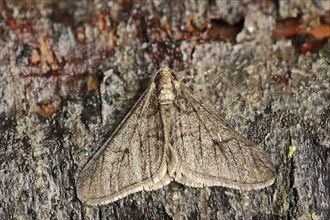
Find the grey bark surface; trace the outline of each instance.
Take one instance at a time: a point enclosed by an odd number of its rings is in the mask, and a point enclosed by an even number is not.
[[[278,7],[270,2],[269,11],[254,3],[241,4],[235,1],[143,1],[128,4],[117,2],[96,2],[42,1],[30,2],[7,1],[0,4],[0,219],[329,219],[330,201],[330,41],[317,53],[302,55],[296,52],[289,39],[273,41],[272,34],[277,18],[289,18],[301,14],[322,13],[323,2],[301,1],[305,4],[285,5],[287,1],[278,1]],[[148,80],[160,67],[168,64],[185,79],[185,84],[208,105],[223,117],[228,123],[267,153],[275,164],[277,175],[274,185],[262,190],[245,192],[222,187],[194,188],[173,183],[156,191],[135,193],[116,202],[102,206],[86,206],[78,200],[76,193],[76,183],[79,172],[111,134],[148,84]],[[224,19],[230,24],[235,24],[244,17],[244,26],[237,36],[235,44],[216,40],[203,40],[203,31],[213,19]],[[181,33],[177,30],[187,25],[187,19],[196,27],[195,34],[175,40]]]

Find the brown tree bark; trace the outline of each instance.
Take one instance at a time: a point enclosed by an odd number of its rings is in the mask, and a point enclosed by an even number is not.
[[[294,46],[291,39],[275,39],[273,33],[279,20],[294,17],[300,14],[302,19],[316,21],[307,23],[315,28],[320,18],[327,18],[325,1],[288,4],[283,0],[276,3],[269,1],[242,3],[238,1],[136,1],[111,1],[107,2],[73,1],[3,1],[0,6],[0,219],[329,219],[330,201],[330,152],[330,71],[330,45],[325,32],[324,44],[312,53],[305,54]],[[211,106],[235,128],[269,154],[277,169],[277,177],[274,185],[258,191],[244,192],[223,187],[193,188],[173,183],[157,191],[136,193],[111,204],[100,206],[84,206],[76,196],[76,179],[82,167],[102,145],[146,87],[151,76],[160,66],[170,66],[185,78],[186,84],[205,102]]]

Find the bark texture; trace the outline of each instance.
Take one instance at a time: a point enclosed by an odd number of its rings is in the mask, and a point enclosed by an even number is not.
[[[289,39],[274,40],[272,36],[278,19],[300,16],[306,19],[324,14],[329,9],[326,1],[297,1],[293,4],[282,1],[244,1],[187,1],[1,1],[0,7],[0,219],[330,219],[330,197],[330,41],[315,53],[299,54]],[[244,192],[221,187],[193,188],[173,183],[157,191],[136,193],[112,204],[101,206],[85,206],[76,197],[76,180],[81,169],[113,131],[145,88],[151,75],[160,67],[169,65],[184,77],[186,84],[229,123],[270,155],[278,174],[274,185],[260,191]]]

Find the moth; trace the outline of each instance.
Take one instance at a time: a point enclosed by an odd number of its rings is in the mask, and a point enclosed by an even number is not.
[[[222,186],[242,190],[260,189],[271,185],[275,179],[275,170],[272,162],[263,151],[237,132],[213,111],[206,107],[201,101],[196,98],[176,75],[172,69],[166,67],[160,69],[154,76],[152,82],[146,90],[110,137],[101,148],[84,167],[77,180],[77,194],[79,199],[88,205],[102,205],[113,202],[133,193],[144,190],[148,191],[158,189],[173,181],[192,187]]]

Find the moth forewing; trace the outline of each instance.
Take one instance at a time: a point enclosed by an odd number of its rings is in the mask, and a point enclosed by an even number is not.
[[[133,107],[111,136],[100,149],[85,166],[78,177],[77,186],[77,192],[78,198],[87,204],[94,205],[101,205],[113,202],[126,196],[133,193],[144,190],[155,190],[170,182],[170,178],[167,174],[167,169],[164,145],[164,138],[161,131],[162,124],[159,110],[158,109],[155,84],[152,83]]]
[[[224,121],[218,114],[206,107],[203,103],[193,96],[189,90],[182,84],[180,95],[177,96],[175,102],[177,107],[176,122],[175,128],[181,129],[173,129],[178,132],[174,136],[173,146],[178,152],[180,164],[181,175],[174,180],[183,184],[193,186],[224,186],[232,188],[245,190],[258,189],[271,185],[275,179],[275,171],[272,163],[264,153],[251,142],[237,132]],[[185,113],[181,112],[184,108]]]

